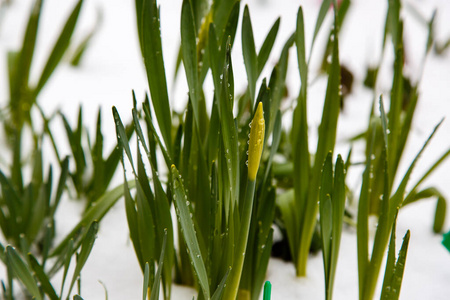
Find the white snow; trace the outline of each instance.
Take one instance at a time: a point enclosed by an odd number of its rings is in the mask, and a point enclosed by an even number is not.
[[[103,12],[103,22],[78,68],[63,64],[52,77],[38,98],[48,115],[59,108],[75,123],[78,104],[83,103],[86,125],[94,127],[98,106],[103,107],[103,129],[108,149],[113,148],[116,140],[110,106],[115,105],[124,119],[131,117],[131,90],[135,89],[140,98],[147,89],[146,76],[139,50],[134,13],[134,1],[112,0],[86,0],[79,26],[74,37],[79,41],[95,22],[97,8]],[[348,149],[346,139],[366,128],[372,94],[360,86],[367,67],[378,63],[387,2],[374,0],[354,0],[342,30],[340,45],[341,60],[355,75],[354,92],[347,100],[345,111],[340,118],[337,151],[346,156]],[[450,254],[441,244],[442,236],[433,234],[431,230],[436,200],[426,200],[402,209],[398,219],[397,236],[397,249],[406,230],[412,230],[401,295],[401,299],[448,299],[450,294]],[[82,274],[82,296],[86,299],[104,299],[104,290],[99,281],[105,285],[109,299],[139,299],[142,295],[142,276],[129,238],[123,202],[119,201],[103,220],[93,251]],[[450,50],[442,56],[429,55],[420,87],[421,94],[406,152],[407,157],[398,172],[403,173],[437,122],[450,114]],[[316,16],[320,5],[320,0],[297,1],[287,0],[241,1],[249,4],[257,49],[261,46],[264,37],[278,16],[282,17],[279,34],[268,66],[273,66],[287,37],[294,31],[298,5],[303,4],[306,26],[306,41],[310,44]],[[293,265],[276,259],[270,261],[267,277],[272,283],[272,299],[322,299],[324,295],[322,255],[310,256],[307,278],[296,278]],[[180,39],[179,32],[180,0],[161,1],[163,46],[170,97],[179,112],[184,106],[187,91],[183,76],[179,76],[176,86],[172,85],[173,72]],[[6,52],[20,47],[31,0],[14,0],[12,5],[4,12],[0,24],[0,106],[5,107],[8,98]],[[358,299],[356,236],[354,228],[346,228],[343,233],[334,292],[334,299]],[[45,0],[35,64],[32,71],[32,79],[36,80],[63,22],[75,1]],[[404,13],[407,68],[413,80],[419,75],[426,33],[423,28],[407,9]],[[313,83],[327,30],[322,30],[314,50],[308,108],[312,139],[315,139],[315,129],[320,121],[325,81],[322,77]],[[428,20],[434,8],[438,8],[435,37],[442,43],[450,37],[450,2],[445,0],[411,0],[402,2],[415,6]],[[412,183],[450,146],[450,121],[446,119],[422,158],[413,174]],[[65,198],[58,215],[59,235],[67,232],[78,219],[82,210],[80,204]],[[445,196],[450,197],[449,160],[422,185],[437,187]],[[246,85],[244,66],[240,50],[240,36],[238,32],[233,57],[237,92],[242,92]],[[292,100],[298,93],[299,81],[294,49],[291,54],[291,65],[288,75],[289,95]],[[197,293],[190,288],[174,286],[173,299],[190,299]],[[387,97],[392,75],[387,67],[382,73],[379,89]],[[350,175],[352,187],[358,187],[361,169],[356,169]],[[66,141],[61,126],[55,126],[56,136]],[[331,20],[328,15],[323,28],[328,28]],[[113,185],[122,182],[122,176],[117,176]],[[260,79],[271,74],[267,67]],[[448,221],[444,230],[450,230]]]

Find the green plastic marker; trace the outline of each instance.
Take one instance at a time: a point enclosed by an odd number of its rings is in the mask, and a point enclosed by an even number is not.
[[[449,252],[450,250],[450,230],[448,233],[444,234],[442,244],[446,247]]]
[[[271,283],[268,281],[266,281],[264,287],[263,300],[270,300],[271,298]]]

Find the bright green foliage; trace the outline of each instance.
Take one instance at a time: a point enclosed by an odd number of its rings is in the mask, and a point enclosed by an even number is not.
[[[291,251],[296,268],[297,276],[305,276],[308,256],[315,225],[318,208],[317,202],[321,176],[322,165],[328,152],[334,150],[338,117],[341,98],[340,89],[340,66],[339,62],[337,17],[335,16],[334,29],[330,39],[332,45],[332,57],[330,67],[328,71],[329,76],[321,122],[318,130],[319,136],[316,153],[312,163],[309,150],[308,141],[307,100],[308,67],[305,50],[303,15],[301,7],[297,16],[297,30],[294,37],[297,48],[297,55],[301,86],[294,114],[291,136],[294,169],[292,175],[293,187],[295,192],[293,197],[285,197],[279,203],[281,218],[284,223]],[[319,17],[316,26],[316,34],[320,27],[321,21]]]
[[[66,22],[52,50],[42,71],[37,84],[33,87],[29,85],[29,76],[32,65],[34,52],[36,43],[40,17],[44,0],[36,0],[30,14],[21,50],[18,53],[10,52],[8,58],[10,94],[11,119],[8,125],[12,131],[16,130],[20,137],[23,124],[31,122],[30,111],[33,106],[36,102],[36,98],[49,79],[60,62],[67,49],[79,17],[80,11],[84,0],[78,1]]]
[[[385,300],[398,300],[400,293],[401,285],[403,277],[407,251],[410,237],[410,231],[408,230],[404,236],[402,246],[398,255],[397,261],[395,263],[395,240],[396,218],[392,227],[391,238],[390,238],[388,254],[384,278],[381,296],[380,299]]]
[[[265,79],[258,95],[254,94],[250,105],[240,106],[237,116],[233,113],[235,96],[233,68],[231,60],[231,49],[236,31],[240,4],[233,1],[213,1],[208,12],[200,2],[185,0],[182,5],[181,20],[181,56],[189,89],[189,99],[185,114],[178,116],[179,125],[174,125],[171,109],[165,92],[166,84],[158,81],[165,77],[160,48],[161,38],[158,25],[156,1],[145,1],[137,5],[138,21],[143,52],[149,78],[150,98],[143,102],[143,113],[133,109],[133,118],[138,140],[138,156],[132,155],[126,134],[117,112],[113,111],[115,119],[119,146],[131,164],[136,184],[136,197],[132,196],[125,179],[125,202],[131,237],[139,261],[145,274],[145,262],[153,262],[160,251],[158,239],[162,237],[161,223],[171,224],[170,205],[174,204],[178,220],[179,248],[175,255],[166,255],[162,272],[163,284],[167,298],[173,266],[176,272],[175,281],[196,286],[200,289],[199,297],[206,299],[235,298],[240,288],[254,299],[258,299],[270,255],[275,197],[270,170],[276,149],[272,150],[268,160],[263,157],[260,168],[261,172],[253,172],[252,180],[247,180],[246,153],[250,119],[259,103],[259,118],[268,125],[271,120],[274,129],[273,146],[278,147],[281,131],[281,116],[278,110],[280,102],[273,103]],[[246,63],[246,68],[253,70],[253,86],[267,61],[277,34],[279,21],[277,21],[269,32],[258,55],[253,45],[254,58]],[[213,79],[215,90],[211,115],[207,115],[202,84],[209,68]],[[141,154],[142,148],[147,155],[152,177],[146,175]],[[259,134],[260,157],[271,131],[266,129],[266,135]],[[249,15],[247,10],[245,33],[252,35]],[[159,181],[160,174],[169,169],[168,183]],[[145,13],[156,17],[157,23],[145,21]],[[173,250],[173,236],[169,233],[167,243]],[[148,129],[146,138],[141,127],[143,121]],[[160,150],[164,158],[163,162],[155,155]],[[153,125],[158,123],[162,140]],[[201,25],[197,23],[201,14],[205,16]],[[284,80],[280,80],[274,86],[284,86]],[[250,46],[244,44],[243,53],[248,51]],[[150,46],[145,46],[151,38],[155,42]],[[153,181],[154,189],[149,188],[148,181]],[[153,116],[150,107],[156,112]],[[151,76],[160,76],[157,80]],[[146,232],[145,237],[139,232]]]
[[[417,161],[437,129],[440,123],[436,127],[427,140],[402,177],[396,188],[393,183],[399,180],[398,167],[403,155],[419,96],[417,82],[409,91],[405,89],[406,78],[403,73],[403,24],[400,18],[400,1],[391,0],[389,4],[389,9],[386,21],[385,32],[383,40],[385,44],[387,34],[391,36],[395,52],[394,72],[388,112],[385,112],[382,98],[380,96],[380,110],[381,118],[376,117],[372,114],[366,136],[366,169],[364,173],[359,202],[358,213],[358,262],[360,299],[371,299],[374,293],[381,264],[388,242],[390,233],[394,223],[397,210],[405,205],[409,204],[424,198],[437,197],[438,201],[433,229],[437,232],[441,231],[445,216],[446,205],[445,200],[441,193],[435,188],[427,188],[420,190],[421,183],[449,156],[450,150],[444,153],[425,173],[413,186],[411,190],[407,193],[406,188]],[[377,229],[371,255],[369,258],[368,239],[368,217],[371,213],[379,216]],[[427,43],[425,55],[430,51]]]
[[[320,204],[320,226],[322,241],[322,249],[324,265],[325,283],[325,299],[332,299],[334,280],[338,259],[345,205],[345,185],[344,162],[339,155],[336,161],[334,175],[332,168],[332,155],[330,151],[323,166],[319,198]]]
[[[70,175],[78,198],[81,199],[85,198],[87,203],[85,208],[86,210],[107,191],[111,180],[120,161],[121,155],[120,150],[116,147],[112,149],[105,159],[103,155],[104,151],[103,143],[104,139],[102,128],[102,116],[101,109],[98,110],[95,135],[95,140],[91,140],[86,132],[88,132],[83,123],[83,111],[81,105],[79,108],[76,127],[72,128],[63,112],[58,112],[63,122],[68,142],[72,153],[72,157],[75,163],[75,169]],[[44,119],[45,125],[44,129],[46,133],[50,138],[56,155],[61,165],[62,162],[58,151],[59,147],[53,135],[53,131],[50,127],[50,123],[53,119],[47,119],[41,110],[41,114]],[[127,137],[130,138],[134,131],[131,123],[125,129]],[[85,150],[87,145],[88,152]]]
[[[45,261],[41,265],[38,261],[35,256],[30,253],[26,256],[23,256],[11,246],[7,246],[5,250],[3,260],[7,266],[8,280],[9,285],[5,292],[9,295],[9,299],[13,299],[13,289],[12,282],[13,278],[17,278],[31,295],[35,299],[44,299],[44,295],[47,295],[49,299],[53,300],[64,299],[63,294],[69,266],[72,259],[75,255],[77,259],[66,299],[69,299],[75,283],[81,275],[82,270],[92,249],[98,230],[98,223],[94,221],[80,241],[81,247],[80,251],[76,254],[76,249],[73,248],[73,239],[66,251],[60,258],[65,260],[64,265],[64,271],[60,295],[57,295],[53,286],[48,277],[52,275],[52,271],[46,272],[44,268]],[[59,258],[52,269],[59,268]]]

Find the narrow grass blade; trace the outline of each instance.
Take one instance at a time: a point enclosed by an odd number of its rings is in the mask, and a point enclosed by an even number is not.
[[[174,165],[171,166],[171,179],[175,206],[178,219],[182,229],[182,234],[186,243],[189,253],[188,253],[194,268],[200,286],[205,299],[210,299],[210,291],[208,281],[208,277],[197,238],[193,221],[190,215],[189,206],[188,208],[189,203],[178,171]]]
[[[256,82],[258,74],[258,63],[253,34],[253,31],[248,6],[246,5],[244,9],[244,12],[242,24],[242,51],[247,74],[248,84],[249,94],[250,92],[251,105],[252,107],[255,100],[255,96]]]
[[[381,295],[381,299],[397,300],[399,299],[401,287],[406,259],[407,252],[410,238],[410,231],[408,230],[404,236],[402,246],[399,252],[397,260],[395,264],[395,269],[394,267],[393,272],[390,284],[386,286]]]
[[[325,277],[326,294],[328,299],[328,292],[330,277],[332,249],[332,232],[334,223],[333,222],[333,213],[332,200],[333,182],[332,159],[331,151],[327,156],[323,165],[322,172],[322,176],[320,188],[319,200],[320,222],[320,226],[322,241],[322,248]]]
[[[58,183],[57,188],[53,202],[50,207],[50,213],[51,219],[53,219],[62,197],[62,195],[66,186],[66,183],[69,172],[68,167],[69,169],[69,157],[65,157],[61,164],[61,170],[60,177]]]
[[[149,264],[147,261],[145,264],[144,275],[143,292],[143,300],[146,300],[149,288],[149,279],[150,275],[149,272],[150,272],[149,268]]]
[[[90,254],[94,244],[98,230],[98,222],[94,221],[89,228],[86,234],[83,239],[81,246],[81,250],[79,254],[73,275],[71,283],[69,289],[68,294],[69,296],[74,285],[76,281],[79,277],[81,273],[81,271],[85,264]]]
[[[231,185],[231,191],[233,196],[232,200],[237,200],[239,193],[239,164],[238,141],[238,134],[233,114],[234,90],[234,85],[233,72],[231,60],[231,45],[227,44],[226,62],[223,71],[223,79],[219,103],[219,113],[220,117],[222,138],[225,149],[225,155],[228,173],[228,179]]]
[[[61,299],[59,298],[50,282],[48,277],[43,268],[32,254],[28,254],[29,262],[30,260],[30,265],[36,277],[39,281],[41,285],[41,287],[44,293],[48,295],[48,297],[52,300],[57,300]]]
[[[430,135],[414,159],[411,163],[407,171],[401,181],[396,191],[392,197],[392,200],[390,204],[390,211],[392,211],[396,209],[394,208],[400,207],[403,200],[404,200],[404,196],[406,188],[406,186],[410,178],[412,172],[418,160],[430,141],[443,121],[442,119],[435,127]]]
[[[54,46],[45,66],[42,72],[39,80],[37,85],[34,89],[35,96],[39,93],[46,83],[54,71],[61,60],[68,47],[79,16],[83,0],[79,0],[75,6],[71,14],[67,20],[59,36],[57,41]]]
[[[217,288],[211,298],[211,300],[218,300],[222,299],[223,292],[225,287],[226,287],[226,283],[228,276],[230,272],[230,270],[229,268],[223,277]]]
[[[150,300],[158,300],[159,298],[159,289],[161,278],[161,273],[162,273],[165,255],[166,246],[167,242],[167,231],[165,231],[162,244],[161,252],[158,265],[158,269],[154,279],[154,281],[151,293]]]
[[[331,5],[332,1],[333,0],[324,0],[321,5],[317,18],[312,41],[311,45],[311,49],[310,51],[311,53],[317,36],[320,29],[322,25],[326,15]],[[310,57],[311,59],[311,54]]]
[[[307,103],[308,69],[306,61],[303,12],[300,6],[297,16],[297,26],[295,36],[295,42],[297,49],[297,57],[299,73],[301,81],[301,86],[294,114],[293,121],[292,137],[293,149],[296,154],[293,159],[294,169],[295,210],[297,220],[302,220],[305,212],[305,205],[310,182],[311,167],[308,137]]]
[[[24,262],[16,251],[12,246],[6,246],[6,258],[13,271],[16,276],[15,277],[19,279],[24,285],[32,296],[33,297],[38,300],[42,299],[39,289],[35,280]]]
[[[200,86],[199,81],[196,36],[196,31],[193,13],[191,7],[191,0],[183,0],[181,15],[181,42],[182,58],[187,80],[189,88],[189,99],[192,105],[193,109],[195,122],[198,128],[200,122],[199,117]]]
[[[12,68],[12,73],[10,77],[10,94],[11,98],[10,101],[13,111],[16,111],[20,108],[15,106],[20,105],[22,96],[20,95],[28,86],[29,76],[36,42],[37,34],[43,1],[42,0],[38,0],[34,2],[29,18],[21,50],[19,54],[14,61],[17,61]]]
[[[387,257],[384,278],[382,288],[382,292],[381,299],[387,299],[385,295],[390,293],[390,286],[393,274],[395,270],[396,240],[396,231],[397,215],[399,214],[395,214],[394,222],[392,228],[391,233],[388,250],[388,255]]]
[[[357,224],[357,252],[358,256],[359,296],[361,300],[364,284],[364,279],[366,275],[369,263],[369,226],[368,222],[369,214],[369,203],[371,187],[371,176],[373,163],[372,160],[372,155],[374,146],[376,130],[374,126],[370,138],[368,138],[369,143],[366,147],[369,149],[365,169],[363,173],[358,207]]]
[[[258,54],[257,60],[257,64],[258,68],[257,73],[258,77],[260,75],[263,69],[266,64],[269,57],[275,41],[279,28],[280,22],[280,18],[278,18],[275,22],[271,28],[264,41],[262,45]]]
[[[168,95],[166,78],[161,41],[160,21],[159,12],[157,5],[156,0],[144,0],[142,7],[142,27],[141,32],[142,36],[143,54],[152,102],[158,124],[168,152],[172,155],[171,120],[171,113]]]

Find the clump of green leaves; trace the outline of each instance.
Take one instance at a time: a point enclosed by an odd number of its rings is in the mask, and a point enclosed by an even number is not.
[[[305,48],[303,12],[300,7],[297,17],[297,28],[294,38],[297,49],[298,66],[301,82],[301,86],[294,114],[291,135],[293,170],[291,174],[294,193],[287,192],[285,197],[280,198],[278,204],[281,214],[281,219],[287,234],[290,249],[296,269],[297,276],[306,276],[306,267],[318,211],[319,188],[321,180],[321,172],[327,153],[334,150],[337,124],[342,96],[340,92],[340,68],[339,57],[337,16],[334,17],[334,28],[330,38],[332,48],[331,61],[328,72],[328,82],[322,116],[322,121],[318,129],[318,140],[317,149],[312,163],[308,142],[307,96],[308,80],[308,65]],[[315,29],[311,49],[320,28],[331,1],[323,1]]]
[[[137,1],[137,15],[140,40],[150,88],[150,98],[144,101],[141,109],[133,108],[133,119],[137,135],[137,155],[133,156],[118,112],[113,109],[119,146],[130,164],[136,184],[135,195],[125,186],[127,217],[134,248],[144,274],[146,262],[150,263],[150,274],[154,274],[151,269],[161,250],[162,233],[166,230],[168,234],[166,251],[162,273],[163,291],[166,298],[170,297],[171,274],[175,266],[176,281],[197,286],[200,298],[211,299],[244,297],[250,299],[258,299],[271,250],[275,197],[275,190],[272,184],[271,165],[280,138],[281,128],[280,102],[274,102],[265,79],[257,93],[256,82],[269,56],[278,30],[279,20],[273,25],[258,54],[255,45],[249,10],[245,7],[242,31],[244,60],[249,81],[248,89],[240,99],[236,116],[233,111],[235,104],[234,80],[231,51],[238,22],[240,6],[238,1],[215,1],[205,10],[197,10],[191,1],[185,0],[182,5],[181,22],[181,54],[189,89],[186,113],[175,117],[171,110],[162,55],[159,17],[156,1]],[[259,117],[251,127],[258,133],[252,144],[258,144],[260,156],[269,137],[273,133],[272,151],[263,159],[260,172],[255,171],[255,161],[259,162],[250,146],[247,165],[247,136],[251,131],[248,125],[256,111]],[[208,70],[211,71],[215,91],[210,116],[206,112],[206,103],[202,85]],[[178,220],[179,242],[174,242],[170,208],[173,203]],[[281,90],[285,79],[271,79],[269,85]],[[258,126],[261,122],[270,125],[259,134]],[[168,170],[167,183],[160,179],[164,170]],[[164,162],[155,155],[159,150],[163,153]],[[147,174],[144,166],[150,166],[151,176]],[[201,26],[194,20],[203,20]],[[144,121],[147,135],[141,125]],[[144,162],[142,153],[149,159]],[[160,136],[154,125],[158,124]]]
[[[437,197],[438,203],[435,217],[434,230],[440,232],[445,219],[445,199],[436,188],[426,188],[420,191],[420,184],[450,155],[450,150],[444,153],[407,192],[407,186],[412,172],[418,160],[441,123],[439,123],[435,128],[403,175],[397,187],[394,186],[395,179],[399,176],[398,167],[403,155],[407,139],[411,129],[412,120],[419,97],[418,92],[418,83],[413,86],[408,94],[405,88],[405,77],[403,73],[403,23],[400,17],[400,1],[391,1],[389,7],[385,29],[383,49],[388,35],[391,36],[395,52],[394,72],[389,104],[389,110],[386,114],[382,97],[379,101],[380,109],[380,117],[376,117],[372,111],[369,127],[366,134],[366,164],[359,198],[357,226],[358,248],[358,266],[360,299],[372,298],[374,293],[382,260],[389,240],[389,233],[393,230],[398,209],[404,206],[424,198]],[[378,214],[378,221],[372,253],[369,258],[368,241],[368,218],[370,214]],[[425,55],[429,52],[431,45],[429,39],[426,46]],[[401,279],[402,273],[394,275]],[[385,276],[390,276],[387,268]],[[384,295],[393,294],[383,291]],[[406,256],[406,247],[403,255]],[[385,279],[386,283],[390,279]],[[399,291],[399,287],[395,289]]]
[[[345,206],[345,177],[344,162],[340,156],[337,157],[334,173],[332,167],[332,156],[329,152],[323,166],[319,198],[320,226],[322,241],[322,251],[324,264],[325,284],[325,299],[332,299],[334,282],[338,259],[340,242]]]

